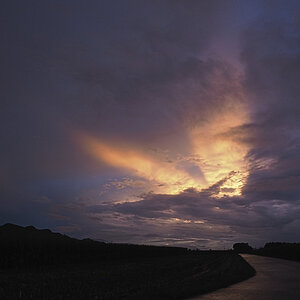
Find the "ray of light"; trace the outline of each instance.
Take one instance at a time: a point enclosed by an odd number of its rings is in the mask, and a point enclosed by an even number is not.
[[[139,151],[127,146],[120,146],[116,147],[111,144],[104,142],[97,138],[81,133],[79,137],[80,142],[84,149],[94,157],[99,160],[113,167],[125,169],[132,174],[146,179],[156,184],[159,188],[156,189],[160,192],[169,193],[177,193],[180,191],[192,186],[196,188],[200,188],[204,187],[204,181],[198,178],[193,178],[183,170],[180,170],[170,163],[159,161],[151,157],[146,155]]]
[[[199,164],[206,177],[208,184],[211,185],[226,177],[229,173],[233,174],[222,186],[219,196],[228,195],[239,195],[248,175],[248,164],[245,158],[246,155],[249,150],[248,146],[235,140],[229,135],[223,133],[228,133],[232,128],[243,125],[249,121],[247,110],[242,104],[237,104],[234,109],[231,108],[223,111],[210,120],[206,124],[199,127],[195,127],[190,130],[189,134],[193,148],[193,153],[201,158]]]
[[[237,102],[233,108],[231,105],[210,116],[210,119],[198,126],[194,126],[187,130],[192,147],[190,151],[191,155],[179,159],[173,163],[169,163],[151,155],[134,146],[122,143],[116,143],[108,142],[83,132],[76,132],[76,138],[82,147],[91,155],[96,159],[113,167],[125,170],[130,174],[134,176],[146,179],[150,183],[155,193],[165,193],[174,194],[189,188],[194,188],[200,190],[216,183],[225,178],[229,178],[222,185],[219,193],[216,197],[240,195],[243,186],[247,178],[248,174],[247,168],[248,164],[245,158],[248,151],[248,146],[234,139],[228,133],[232,128],[243,125],[248,122],[248,115],[247,110],[242,104]],[[193,160],[193,164],[196,165],[203,174],[203,178],[192,174],[180,166],[183,160]]]

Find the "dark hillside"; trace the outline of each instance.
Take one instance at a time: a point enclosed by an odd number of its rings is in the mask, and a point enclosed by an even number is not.
[[[0,227],[0,238],[1,242],[0,255],[0,299],[101,299],[129,299],[181,299],[214,290],[248,278],[255,274],[255,270],[241,257],[233,251],[192,251],[185,248],[149,246],[141,245],[104,243],[88,239],[80,240],[46,230],[39,230],[31,226],[23,227],[11,224],[7,224]]]
[[[59,233],[54,233],[47,229],[39,230],[32,226],[24,227],[12,224],[6,224],[0,227],[0,239],[1,243],[0,254],[0,268],[39,267],[45,265],[58,265],[72,263],[77,263],[98,262],[112,260],[124,260],[151,257],[157,257],[184,254],[190,251],[185,248],[165,247],[125,244],[106,243],[95,241],[88,239],[80,240],[63,235]]]

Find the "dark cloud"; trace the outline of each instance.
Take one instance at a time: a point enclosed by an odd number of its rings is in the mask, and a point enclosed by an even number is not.
[[[193,189],[189,189],[177,195],[150,194],[144,195],[140,201],[131,202],[127,202],[119,204],[106,204],[94,206],[88,208],[89,213],[99,215],[118,212],[120,217],[128,216],[139,219],[146,230],[148,222],[166,227],[168,232],[180,228],[181,232],[177,232],[177,237],[179,240],[187,238],[195,238],[201,233],[202,237],[206,236],[215,241],[215,245],[219,247],[223,244],[229,247],[233,241],[245,238],[255,241],[261,240],[265,240],[271,237],[281,240],[285,240],[286,229],[294,223],[299,221],[300,205],[300,200],[291,202],[284,200],[272,200],[267,197],[255,199],[257,193],[233,197],[215,197],[219,193],[215,185],[210,188],[199,192]],[[223,237],[219,240],[220,232],[220,228],[224,228]],[[132,219],[127,225],[129,230]],[[230,233],[225,233],[227,228]],[[147,241],[147,235],[143,238]],[[165,236],[162,232],[160,236]]]
[[[278,18],[274,22],[274,15],[267,15],[264,20],[258,22],[244,33],[243,42],[242,58],[246,68],[246,78],[244,84],[251,101],[253,109],[253,123],[240,131],[241,138],[250,144],[252,148],[248,155],[253,164],[249,179],[244,191],[245,195],[253,194],[260,199],[278,199],[291,202],[299,199],[299,139],[300,131],[299,112],[300,108],[299,99],[299,83],[300,77],[299,68],[300,48],[298,28],[299,24],[299,16],[296,11],[287,14],[276,12]]]

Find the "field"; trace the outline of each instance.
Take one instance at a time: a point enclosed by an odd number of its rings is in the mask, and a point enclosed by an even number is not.
[[[245,279],[253,275],[255,271],[238,255],[231,251],[190,251],[189,254],[166,257],[158,257],[91,263],[81,263],[56,266],[45,266],[38,268],[27,268],[2,270],[0,274],[0,299],[130,299],[181,299],[213,290]]]

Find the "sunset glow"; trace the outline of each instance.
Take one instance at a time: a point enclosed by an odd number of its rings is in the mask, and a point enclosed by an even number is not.
[[[226,195],[230,196],[239,195],[247,177],[247,162],[245,159],[248,149],[246,145],[237,142],[231,136],[226,134],[232,128],[241,126],[249,121],[246,109],[241,104],[237,102],[235,111],[224,111],[201,126],[195,127],[189,130],[188,135],[192,146],[189,156],[183,157],[172,163],[158,160],[148,152],[144,153],[136,147],[130,146],[123,143],[111,143],[105,142],[100,139],[81,132],[76,135],[76,138],[79,142],[81,146],[86,152],[97,160],[105,163],[115,168],[125,169],[129,174],[143,178],[152,183],[152,188],[155,192],[164,193],[175,194],[188,188],[192,188],[200,190],[208,187],[229,176],[227,180],[222,185],[218,197]],[[179,168],[179,163],[183,160],[190,160],[203,172],[203,178],[195,177]]]
[[[211,185],[231,174],[230,178],[222,186],[223,190],[219,195],[239,195],[247,177],[248,171],[248,163],[246,159],[246,155],[249,150],[248,146],[233,139],[233,137],[228,133],[233,128],[241,126],[248,123],[250,121],[248,116],[246,107],[242,105],[237,100],[235,109],[224,111],[220,114],[215,116],[210,122],[201,127],[193,128],[189,134],[193,148],[193,153],[200,158],[199,166],[204,172],[208,185]]]
[[[166,162],[161,162],[140,152],[137,150],[121,145],[115,146],[102,142],[101,140],[87,135],[81,135],[79,139],[83,148],[96,159],[116,168],[122,168],[127,170],[130,174],[141,177],[148,180],[153,183],[157,192],[171,193],[176,193],[190,187],[199,188],[205,187],[203,182],[198,179],[191,178],[189,175],[181,170],[176,169],[176,166]]]

